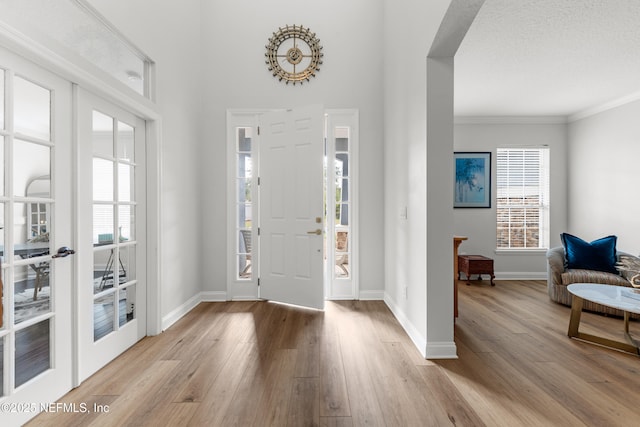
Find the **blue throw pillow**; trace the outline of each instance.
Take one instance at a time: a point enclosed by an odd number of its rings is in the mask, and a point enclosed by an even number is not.
[[[617,237],[612,235],[595,240],[589,243],[577,237],[567,233],[562,233],[561,238],[565,251],[567,263],[567,268],[574,269],[584,269],[602,271],[618,274],[616,267],[616,245]]]

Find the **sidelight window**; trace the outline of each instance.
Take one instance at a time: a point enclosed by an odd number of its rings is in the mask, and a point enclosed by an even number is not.
[[[253,180],[253,171],[252,146],[253,128],[247,127],[237,128],[236,139],[236,229],[237,242],[236,253],[236,265],[237,269],[236,274],[236,279],[249,280],[252,278],[252,233],[253,211],[254,206],[253,201],[253,193],[254,189]]]

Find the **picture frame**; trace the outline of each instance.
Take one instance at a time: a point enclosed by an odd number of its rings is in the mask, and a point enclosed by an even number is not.
[[[491,208],[491,152],[454,152],[454,208]]]

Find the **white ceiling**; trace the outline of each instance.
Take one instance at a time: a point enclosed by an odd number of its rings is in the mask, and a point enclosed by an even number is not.
[[[640,0],[486,0],[461,45],[455,57],[455,116],[569,116],[594,108],[640,91]]]

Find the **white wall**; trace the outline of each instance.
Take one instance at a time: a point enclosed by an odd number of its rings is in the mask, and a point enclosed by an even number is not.
[[[118,2],[107,0],[90,0],[91,4],[136,45],[157,63],[157,104],[163,120],[161,156],[162,160],[161,254],[162,284],[161,297],[162,301],[161,314],[163,318],[200,292],[204,276],[208,273],[202,270],[201,244],[204,234],[202,201],[205,197],[199,173],[203,148],[202,125],[203,120],[202,111],[200,13],[201,0],[184,0],[179,3],[144,0],[130,0]]]
[[[454,209],[454,234],[470,237],[460,245],[459,251],[463,254],[480,254],[494,259],[494,268],[498,279],[546,279],[546,263],[545,252],[518,254],[496,254],[496,214],[495,205],[496,183],[496,149],[508,147],[527,147],[548,145],[550,149],[550,243],[551,247],[560,245],[559,235],[567,229],[567,174],[566,170],[567,154],[567,127],[563,119],[527,118],[488,118],[457,118],[454,130],[454,151],[487,151],[492,153],[492,205],[490,209]]]
[[[427,119],[427,55],[449,3],[445,0],[425,2],[417,2],[409,0],[384,0],[384,63],[385,183],[385,300],[423,353],[427,343]],[[451,253],[452,243],[442,245],[442,252],[434,254],[431,263],[441,261],[451,264]],[[452,299],[452,272],[441,284]],[[452,341],[452,320],[446,320],[441,323],[445,332]],[[401,215],[406,206],[407,218]],[[429,202],[438,202],[436,197]]]
[[[618,236],[617,247],[621,250],[636,254],[640,253],[640,192],[639,188],[640,130],[640,100],[630,103],[569,124],[569,201],[568,232],[590,241],[611,234]]]
[[[384,289],[383,256],[383,144],[382,39],[382,0],[327,0],[323,1],[277,0],[266,1],[244,0],[203,1],[201,20],[203,35],[203,95],[204,143],[200,158],[201,176],[203,193],[198,205],[206,215],[206,225],[203,229],[204,292],[226,292],[227,251],[226,246],[226,154],[226,109],[260,109],[283,108],[322,103],[325,108],[358,108],[360,120],[359,176],[360,190],[359,230],[360,236],[360,289],[362,297],[381,297]],[[316,78],[301,86],[286,85],[274,78],[268,70],[264,60],[265,47],[274,30],[292,24],[308,26],[320,39],[324,54],[324,61]]]
[[[382,60],[381,52],[382,0],[327,1],[323,2],[280,0],[267,2],[218,0],[214,1],[189,0],[180,4],[142,0],[111,2],[107,0],[91,0],[92,4],[137,45],[157,62],[158,81],[157,102],[163,115],[163,290],[163,316],[202,291],[217,294],[226,292],[227,251],[226,246],[226,110],[232,108],[280,108],[321,103],[327,108],[358,108],[360,115],[360,288],[362,297],[381,297],[384,289],[383,252]],[[288,24],[304,25],[316,32],[324,48],[324,62],[315,80],[302,86],[285,85],[272,77],[264,62],[265,45],[274,31]]]

